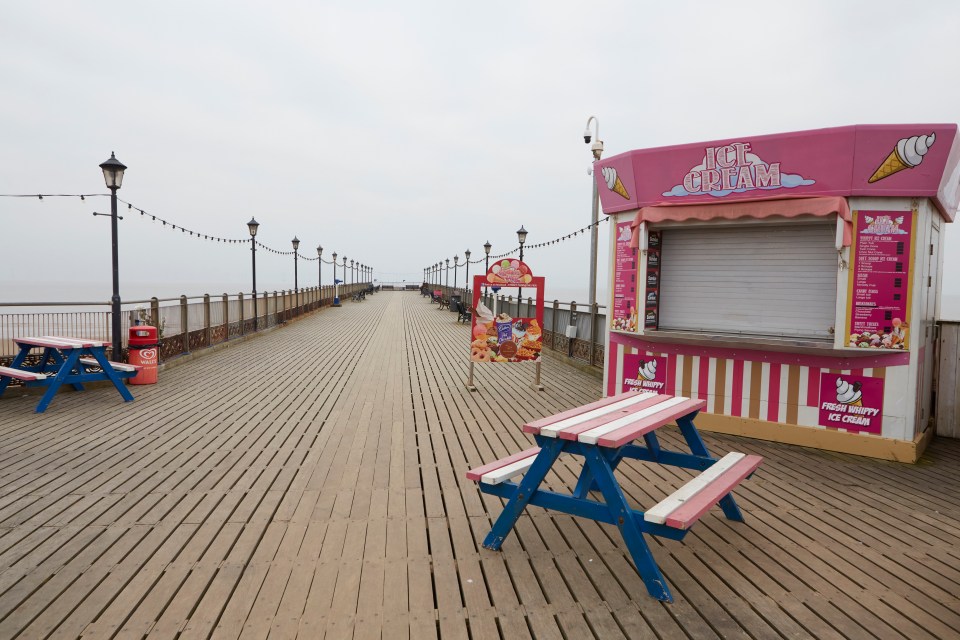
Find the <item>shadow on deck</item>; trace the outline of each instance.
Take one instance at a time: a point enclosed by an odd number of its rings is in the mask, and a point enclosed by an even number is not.
[[[60,394],[45,415],[34,414],[35,397],[0,399],[0,638],[202,637],[341,638],[713,638],[944,638],[960,636],[960,441],[936,439],[918,465],[904,465],[705,433],[713,454],[736,450],[765,456],[764,466],[736,492],[747,522],[734,524],[712,510],[682,543],[653,539],[652,550],[677,599],[669,606],[648,597],[616,528],[530,508],[499,554],[479,547],[502,503],[463,478],[466,469],[529,446],[520,423],[599,398],[601,382],[546,355],[543,394],[529,390],[532,366],[478,366],[476,394],[465,391],[469,330],[416,294],[383,292],[362,302],[322,311],[274,332],[164,371],[157,386],[134,388],[135,403],[123,404],[111,388]],[[630,461],[620,467],[622,486],[634,504],[652,505],[686,480],[685,473]],[[547,480],[554,487],[573,487],[577,469],[562,467]],[[677,446],[677,432],[667,429],[663,441]]]

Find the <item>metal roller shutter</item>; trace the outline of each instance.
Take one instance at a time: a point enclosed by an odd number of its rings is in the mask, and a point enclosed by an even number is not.
[[[813,223],[780,225],[764,224],[715,227],[664,228],[661,260],[660,329],[832,339],[830,329],[834,325],[837,284],[837,255],[834,245],[836,225]]]

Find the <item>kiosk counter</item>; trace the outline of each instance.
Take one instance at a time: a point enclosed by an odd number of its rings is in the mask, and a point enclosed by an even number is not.
[[[595,163],[602,209],[610,217],[611,295],[603,385],[607,396],[629,390],[649,390],[707,400],[707,407],[696,423],[703,429],[900,461],[917,461],[933,432],[933,379],[942,266],[943,224],[953,221],[960,195],[960,145],[955,124],[862,125],[630,151]]]

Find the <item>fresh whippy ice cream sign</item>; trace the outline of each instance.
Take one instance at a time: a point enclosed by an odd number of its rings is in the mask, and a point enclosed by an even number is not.
[[[827,427],[840,428],[855,432],[865,432],[877,434],[882,433],[883,379],[863,376],[823,374],[821,378],[820,391],[819,424]]]
[[[720,197],[733,193],[740,193],[756,189],[770,190],[816,184],[815,180],[796,174],[781,172],[781,162],[767,162],[752,152],[751,143],[739,142],[727,145],[706,148],[703,160],[687,172],[680,183],[661,195],[669,197],[679,197],[702,194],[707,194]]]
[[[663,392],[666,382],[666,358],[659,356],[652,356],[636,354],[628,354],[623,357],[623,380],[622,391],[652,391]]]

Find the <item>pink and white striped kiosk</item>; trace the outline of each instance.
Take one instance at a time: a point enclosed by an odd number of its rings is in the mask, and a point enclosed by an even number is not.
[[[960,143],[954,123],[907,125],[861,125],[635,150],[594,163],[602,210],[610,218],[611,294],[604,375],[605,395],[631,390],[653,391],[707,400],[707,408],[696,420],[701,429],[901,461],[916,462],[932,434],[932,390],[942,261],[942,224],[954,221],[960,195]]]

